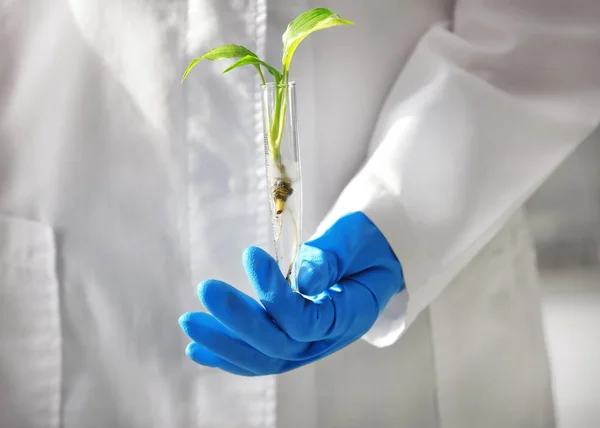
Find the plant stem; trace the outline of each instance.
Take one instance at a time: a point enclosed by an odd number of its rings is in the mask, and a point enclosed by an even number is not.
[[[280,148],[283,135],[284,125],[287,108],[288,89],[289,81],[289,74],[287,70],[283,69],[283,85],[276,87],[276,97],[273,115],[274,117],[269,130],[270,138],[273,143],[274,150],[272,150],[273,159],[276,161],[280,158]]]
[[[287,105],[288,91],[286,90],[284,95],[283,104],[280,115],[281,116],[279,126],[277,137],[276,145],[277,149],[280,149],[281,141],[283,137],[283,133],[285,118],[287,107]]]
[[[277,85],[276,89],[276,96],[275,105],[273,113],[273,121],[271,125],[271,129],[269,131],[271,139],[273,143],[273,147],[272,156],[275,161],[280,157],[279,152],[280,139],[278,134],[280,123],[284,121],[284,119],[281,115],[281,102],[282,88]]]

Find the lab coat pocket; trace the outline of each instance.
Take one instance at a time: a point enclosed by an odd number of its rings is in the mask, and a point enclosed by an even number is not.
[[[28,220],[0,216],[0,427],[21,428],[57,428],[59,424],[61,365],[61,342],[58,286],[55,268],[55,247],[52,227]]]

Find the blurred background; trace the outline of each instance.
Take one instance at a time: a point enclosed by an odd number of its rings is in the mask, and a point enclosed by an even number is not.
[[[529,218],[536,242],[544,293],[544,320],[553,376],[558,424],[558,428],[597,428],[600,415],[598,388],[600,381],[600,129],[598,129],[553,175],[528,203]]]

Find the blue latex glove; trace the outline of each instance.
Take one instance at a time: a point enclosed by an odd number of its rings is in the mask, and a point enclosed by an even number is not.
[[[193,342],[189,344],[186,353],[196,363],[240,375],[251,376],[283,373],[324,357],[354,342],[367,332],[391,297],[405,287],[401,267],[384,237],[372,222],[362,213],[353,213],[342,218],[320,237],[303,245],[299,253],[300,269],[298,277],[299,294],[292,291],[274,259],[261,249],[252,247],[245,251],[243,259],[246,272],[262,305],[232,286],[220,281],[210,280],[201,283],[198,288],[199,299],[210,313],[186,313],[180,319],[180,325]]]

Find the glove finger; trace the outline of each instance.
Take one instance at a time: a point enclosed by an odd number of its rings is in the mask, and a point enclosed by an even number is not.
[[[186,354],[190,359],[198,364],[208,367],[218,368],[222,370],[236,375],[247,376],[256,376],[256,374],[250,371],[241,368],[217,356],[204,348],[200,345],[194,342],[188,344],[186,350]]]
[[[253,299],[226,283],[220,281],[210,280],[200,284],[199,289],[200,298],[204,305],[212,314],[219,321],[241,339],[267,356],[293,361],[300,361],[318,356],[335,345],[337,341],[329,341],[325,342],[321,339],[340,336],[348,326],[348,316],[340,316],[335,323],[319,326],[317,322],[313,327],[314,341],[321,340],[320,342],[299,342],[292,339],[274,323],[260,304]],[[345,301],[360,301],[364,307],[371,296],[366,289],[358,284],[348,284],[345,293],[341,293],[339,288],[335,293],[332,289],[316,304],[329,311],[334,311],[336,306],[341,307],[352,306]],[[333,302],[333,297],[337,299],[337,303]],[[296,326],[295,331],[302,330]],[[285,288],[289,288],[286,282]]]
[[[377,298],[371,288],[366,286],[366,282],[384,283],[390,279],[389,273],[383,269],[372,269],[343,279],[337,284],[331,287],[313,304],[318,306],[320,313],[333,313],[332,321],[325,324],[316,320],[309,331],[313,341],[303,354],[303,358],[309,358],[326,355],[332,348],[339,349],[341,342],[353,342],[365,334],[375,322],[380,312],[382,302],[387,303],[393,292],[382,292]],[[299,330],[305,334],[306,329],[302,330],[303,323],[294,324],[293,320],[288,322],[287,328],[293,330],[297,335]],[[376,287],[386,288],[383,284]],[[387,295],[382,298],[383,294]]]
[[[371,281],[375,280],[370,274],[362,273],[350,277],[344,278],[336,285],[330,288],[327,293],[336,309],[336,313],[335,320],[328,333],[328,337],[332,338],[341,337],[345,339],[352,338],[356,339],[360,337],[369,330],[379,315],[379,306],[377,298],[374,296],[370,288],[365,285],[365,281]]]
[[[185,333],[195,342],[217,356],[241,368],[259,375],[279,373],[287,361],[266,356],[242,340],[224,326],[216,319],[212,315],[204,313],[186,313],[180,319],[180,323]]]
[[[269,314],[287,335],[298,342],[310,342],[322,339],[331,326],[335,319],[335,308],[330,301],[320,299],[313,301],[304,297],[300,294],[293,291],[282,274],[275,260],[260,248],[251,247],[244,252],[244,266],[250,281],[259,299]]]
[[[256,377],[257,374],[245,369],[239,367],[214,354],[195,342],[190,342],[186,349],[186,354],[190,359],[198,364],[208,367],[214,368],[218,368],[224,371],[237,375],[249,377]],[[318,356],[314,356],[305,360],[293,361],[288,362],[278,373],[279,374],[292,370],[316,361],[322,357]]]
[[[241,339],[262,353],[271,357],[289,359],[297,359],[306,348],[306,344],[294,341],[274,323],[272,319],[258,302],[227,283],[214,280],[209,280],[201,283],[198,287],[199,298],[208,311],[227,328],[232,331]]]

